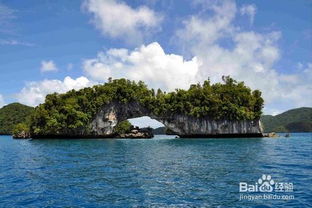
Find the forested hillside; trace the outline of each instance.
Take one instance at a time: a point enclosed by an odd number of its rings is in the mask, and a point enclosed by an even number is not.
[[[312,108],[308,107],[303,107],[301,108],[293,109],[277,115],[275,116],[269,115],[265,115],[261,117],[261,120],[264,127],[264,131],[267,132],[273,132],[271,131],[278,132],[312,132]]]
[[[0,109],[0,134],[11,134],[13,129],[16,124],[21,123],[29,123],[30,116],[34,110],[34,108],[18,103],[12,103],[10,104],[5,106]]]

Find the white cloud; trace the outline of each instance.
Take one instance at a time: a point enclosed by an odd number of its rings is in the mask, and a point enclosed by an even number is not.
[[[281,106],[295,107],[302,106],[312,106],[312,99],[307,99],[306,95],[311,94],[311,89],[310,84],[312,81],[311,76],[301,74],[287,74],[283,71],[279,71],[274,68],[274,64],[278,61],[281,55],[277,42],[281,36],[281,32],[275,31],[265,34],[259,33],[252,31],[245,31],[239,28],[236,28],[233,22],[236,14],[234,1],[227,0],[221,3],[209,5],[215,13],[210,17],[192,16],[184,22],[184,28],[178,31],[177,35],[184,44],[184,48],[190,49],[191,55],[196,57],[201,64],[198,70],[198,75],[199,81],[208,77],[213,81],[220,81],[221,75],[229,75],[238,80],[244,81],[254,89],[258,89],[262,90],[267,106],[273,105],[277,103]],[[245,7],[241,12],[249,15],[254,16],[256,11],[255,7],[251,5]],[[225,39],[231,43],[232,47],[223,47],[220,43]],[[308,65],[304,71],[310,73]]]
[[[15,46],[19,45],[22,46],[26,46],[30,47],[35,45],[34,44],[27,42],[20,41],[16,40],[8,39],[10,40],[0,39],[0,45],[10,45]]]
[[[152,28],[156,28],[162,19],[161,17],[152,10],[145,6],[142,6],[134,9],[129,6],[125,3],[115,0],[84,0],[83,7],[85,10],[93,15],[93,22],[98,29],[105,35],[115,38],[124,38],[130,41],[139,41],[143,38],[144,34],[143,33],[150,30]]]
[[[0,23],[2,24],[6,24],[11,20],[16,18],[15,13],[14,15],[15,11],[14,10],[1,3],[0,4]]]
[[[254,21],[254,17],[256,13],[256,9],[257,10],[255,5],[251,4],[253,5],[243,5],[240,10],[240,14],[242,15],[246,15],[249,16],[250,20],[250,24],[252,25]]]
[[[15,11],[11,9],[5,5],[1,3],[0,4],[0,20],[7,19],[14,19],[15,17],[14,12]]]
[[[297,66],[297,69],[301,70],[303,67],[304,66],[303,63],[299,62],[298,61],[296,68]]]
[[[179,43],[183,45],[184,49],[187,48],[192,58],[191,60],[185,60],[183,56],[175,54],[166,54],[160,45],[156,42],[141,47],[131,51],[124,49],[111,49],[105,52],[100,52],[96,58],[84,60],[83,67],[87,75],[93,79],[100,80],[107,80],[108,77],[119,78],[124,77],[135,80],[144,80],[150,87],[171,90],[178,88],[186,88],[191,83],[201,82],[209,77],[213,83],[221,81],[222,75],[229,75],[238,80],[243,81],[253,89],[258,89],[262,90],[266,105],[265,112],[276,112],[277,106],[281,109],[285,110],[293,107],[306,106],[312,106],[312,99],[306,96],[312,94],[311,86],[312,80],[311,76],[312,72],[312,64],[307,64],[299,73],[291,74],[275,69],[275,65],[281,57],[281,53],[278,45],[278,41],[281,37],[280,31],[272,31],[268,33],[261,33],[253,31],[247,31],[241,28],[237,28],[233,22],[237,14],[235,1],[228,0],[226,1],[217,1],[217,4],[213,4],[209,5],[209,9],[213,11],[213,15],[209,17],[196,15],[190,17],[184,21],[184,27],[177,32]],[[226,39],[226,40],[231,43],[231,47],[226,47],[219,43]]]
[[[100,52],[96,58],[85,60],[83,66],[87,75],[96,80],[102,80],[106,81],[108,77],[119,78],[125,77],[134,80],[144,80],[150,87],[157,88],[161,88],[167,90],[173,90],[176,88],[184,88],[188,87],[190,83],[195,83],[198,70],[200,64],[196,58],[187,61],[182,56],[173,54],[166,54],[160,45],[156,41],[146,46],[144,45],[132,51],[128,51],[127,49],[109,49],[106,53]]]
[[[82,76],[76,79],[72,79],[72,78],[68,76],[66,77],[65,77],[63,81],[59,80],[46,80],[35,82],[31,82],[27,83],[25,87],[21,90],[21,92],[16,95],[18,102],[26,104],[26,105],[35,106],[39,104],[44,102],[46,94],[50,94],[55,92],[60,93],[64,93],[72,89],[78,90],[87,87],[94,85],[95,83]]]
[[[0,108],[2,108],[5,104],[5,102],[3,97],[0,93]]]
[[[12,33],[12,19],[13,21],[16,17],[15,14],[15,10],[12,9],[8,7],[0,2],[0,25],[1,25],[0,29],[0,33]]]
[[[231,23],[235,16],[236,12],[236,4],[231,1],[223,1],[226,3],[217,4],[213,4],[213,1],[209,4],[206,2],[204,6],[208,9],[212,10],[216,14],[209,19],[205,18],[201,18],[198,16],[192,16],[184,21],[185,28],[177,31],[177,34],[181,41],[179,44],[183,44],[187,49],[190,43],[195,44],[198,47],[207,47],[218,39],[226,37],[234,31],[235,27]]]
[[[45,72],[56,71],[58,70],[55,64],[52,60],[46,61],[42,60],[44,61],[41,61],[41,69],[40,67],[41,72]]]
[[[72,63],[68,63],[70,64],[67,64],[67,69],[68,71],[72,70],[74,65]]]
[[[192,83],[201,82],[209,77],[213,83],[221,81],[222,75],[229,75],[238,80],[243,81],[253,89],[260,89],[263,93],[266,105],[265,113],[275,113],[295,107],[306,106],[312,106],[312,100],[308,95],[312,95],[312,63],[299,63],[297,69],[298,73],[292,74],[276,69],[275,65],[282,56],[277,42],[281,37],[281,33],[277,31],[272,31],[268,33],[261,33],[253,31],[249,31],[236,27],[234,22],[237,12],[235,1],[225,0],[210,4],[205,8],[212,11],[212,16],[193,15],[184,20],[184,27],[177,32],[179,43],[189,52],[191,59],[186,60],[182,55],[166,53],[157,41],[132,50],[123,48],[119,49],[114,48],[98,53],[97,57],[84,60],[83,67],[86,74],[91,80],[106,81],[108,77],[119,78],[123,77],[134,80],[144,80],[150,87],[171,90],[178,88],[186,88]],[[94,0],[85,1],[85,8],[94,15],[95,24],[104,33],[113,37],[121,37],[121,34],[128,34],[139,37],[142,35],[142,28],[156,27],[158,21],[153,11],[145,7],[134,9],[123,3],[111,0],[104,1]],[[63,81],[57,80],[48,80],[28,83],[17,96],[19,101],[29,105],[36,105],[44,101],[45,95],[54,92],[62,93],[74,88],[75,90],[95,84],[85,77],[74,79],[67,77]],[[52,60],[44,63],[46,72],[57,69]],[[241,9],[240,13],[254,17],[256,9]],[[225,40],[230,43],[230,47],[226,47],[221,44]],[[145,15],[151,17],[143,21]],[[124,14],[119,21],[119,19],[120,13]]]

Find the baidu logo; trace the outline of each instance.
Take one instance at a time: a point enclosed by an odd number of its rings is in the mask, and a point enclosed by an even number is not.
[[[258,180],[255,184],[249,184],[245,182],[240,182],[239,185],[239,191],[242,192],[271,192],[273,191],[275,182],[274,181],[270,175],[267,175],[263,174]]]
[[[272,192],[273,190],[273,186],[275,183],[273,179],[272,180],[270,175],[262,175],[262,177],[258,179],[259,189],[260,192]]]
[[[293,192],[293,183],[286,183],[282,182],[274,181],[270,175],[263,174],[255,183],[240,182],[239,184],[240,200],[267,200],[271,199],[278,200],[287,200],[294,199],[294,195],[289,194]],[[280,193],[282,192],[283,194]]]

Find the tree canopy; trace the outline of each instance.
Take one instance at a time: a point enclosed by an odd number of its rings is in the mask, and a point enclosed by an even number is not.
[[[165,117],[176,114],[182,114],[198,118],[203,117],[207,117],[217,120],[223,119],[232,120],[248,120],[259,119],[261,115],[263,106],[263,101],[260,90],[253,91],[242,82],[238,82],[229,77],[223,77],[223,83],[219,83],[211,84],[209,79],[202,84],[192,84],[188,90],[177,89],[173,92],[167,93],[160,90],[149,89],[142,81],[137,82],[124,79],[111,79],[106,83],[101,85],[97,85],[79,90],[72,90],[64,94],[53,94],[47,95],[44,103],[37,106],[31,120],[30,127],[32,133],[44,135],[47,134],[57,134],[60,132],[70,132],[83,128],[88,131],[87,127],[93,119],[100,108],[112,102],[126,103],[137,102],[149,110],[153,115]]]
[[[18,103],[12,103],[5,106],[0,109],[0,134],[12,134],[14,126],[20,123],[25,123],[25,124],[30,122],[30,116],[33,112],[35,108],[31,107]]]

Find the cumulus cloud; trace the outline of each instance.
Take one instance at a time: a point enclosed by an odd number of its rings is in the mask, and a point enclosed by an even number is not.
[[[124,77],[135,80],[143,80],[150,86],[154,88],[161,88],[165,90],[172,90],[176,88],[186,88],[192,83],[201,82],[209,77],[212,82],[220,82],[222,75],[229,75],[238,80],[243,81],[253,89],[260,89],[263,93],[266,105],[265,112],[276,112],[277,106],[282,110],[286,110],[293,107],[306,106],[312,106],[312,99],[305,97],[311,93],[311,63],[301,67],[301,71],[295,74],[290,74],[276,69],[275,65],[281,57],[281,53],[278,45],[278,41],[281,37],[281,32],[277,31],[262,33],[242,29],[235,26],[234,21],[237,14],[237,7],[234,1],[228,0],[224,1],[216,1],[216,4],[210,4],[208,8],[213,12],[211,17],[197,15],[191,16],[184,21],[184,27],[177,31],[177,36],[180,44],[187,48],[191,59],[187,60],[181,55],[165,53],[162,47],[156,42],[142,46],[133,50],[123,49],[112,49],[98,53],[97,57],[93,59],[88,59],[83,62],[83,67],[85,72],[90,78],[98,80],[107,80],[108,77],[119,78]],[[220,44],[225,40],[230,43],[230,47]]]
[[[0,108],[4,106],[5,104],[5,102],[3,97],[0,93]]]
[[[63,81],[57,80],[48,80],[28,83],[17,96],[19,101],[33,106],[44,101],[46,94],[56,92],[62,93],[72,89],[78,89],[95,84],[89,80],[106,81],[109,77],[118,78],[126,78],[134,80],[144,80],[150,87],[171,90],[178,88],[186,88],[192,83],[202,82],[209,77],[212,82],[220,82],[222,75],[229,75],[238,80],[243,81],[253,89],[259,89],[263,92],[266,113],[275,113],[295,107],[306,106],[312,106],[312,99],[306,95],[312,95],[312,63],[299,63],[297,69],[297,73],[290,74],[285,71],[276,69],[275,65],[281,57],[281,53],[277,43],[282,36],[280,31],[272,31],[263,33],[236,27],[234,22],[237,15],[248,15],[254,19],[256,8],[250,9],[250,5],[244,6],[238,11],[235,2],[230,0],[210,1],[211,5],[205,4],[211,15],[206,17],[201,14],[190,16],[183,21],[183,27],[176,32],[177,41],[183,48],[188,50],[189,59],[180,54],[170,54],[165,52],[159,43],[155,42],[131,50],[123,48],[113,48],[106,51],[99,52],[95,58],[83,60],[83,69],[87,77],[82,77],[75,79],[67,77]],[[156,26],[158,21],[153,11],[145,7],[134,9],[125,4],[112,0],[103,1],[95,0],[87,0],[84,7],[93,14],[95,23],[102,32],[112,37],[119,37],[123,34],[128,34],[140,37],[143,28],[150,28]],[[48,71],[56,67],[53,61],[46,61]],[[146,19],[142,17],[146,15],[142,10],[151,15]],[[224,41],[230,44],[224,47]]]
[[[73,89],[77,90],[94,85],[97,83],[91,81],[85,77],[80,77],[76,79],[72,79],[72,78],[68,76],[66,77],[65,77],[63,81],[59,80],[46,80],[35,82],[31,82],[27,83],[25,87],[21,90],[21,92],[16,95],[18,102],[28,105],[33,106],[35,106],[39,104],[44,102],[46,94],[50,94],[55,92],[60,93],[64,93],[68,91]]]
[[[181,40],[180,44],[188,44],[184,47],[188,48],[191,44],[197,47],[208,47],[213,43],[221,38],[227,37],[230,34],[234,32],[235,28],[231,23],[235,16],[236,12],[236,4],[231,1],[223,1],[227,3],[220,3],[220,1],[214,1],[218,3],[209,2],[210,4],[205,3],[205,8],[213,11],[215,15],[209,18],[202,18],[196,15],[189,18],[183,21],[185,27],[177,31],[177,36]]]
[[[250,22],[251,26],[252,25],[254,21],[254,17],[256,13],[256,9],[257,10],[255,5],[251,4],[252,5],[243,5],[240,10],[240,14],[242,15],[246,15],[249,16]]]
[[[311,93],[311,89],[310,84],[312,80],[307,75],[303,76],[303,73],[291,74],[287,74],[274,68],[274,64],[278,61],[281,55],[278,45],[278,41],[281,37],[280,31],[273,31],[264,34],[253,31],[246,31],[240,28],[236,28],[234,22],[237,12],[235,2],[230,0],[226,0],[210,6],[215,13],[210,17],[192,16],[184,21],[184,28],[178,31],[177,35],[186,48],[190,49],[191,55],[196,57],[201,64],[198,70],[198,75],[199,81],[208,77],[213,81],[220,81],[221,75],[229,75],[238,80],[244,81],[254,89],[258,89],[262,90],[268,109],[272,106],[278,103],[279,106],[296,107],[305,105],[312,106],[312,99],[305,99],[306,95]],[[241,13],[249,15],[253,17],[256,11],[255,7],[251,5],[246,5],[241,9]],[[231,43],[231,47],[225,47],[219,43],[225,40]],[[309,71],[308,66],[304,71]]]
[[[46,61],[42,60],[44,61],[41,61],[41,69],[40,67],[41,72],[44,72],[57,71],[58,69],[55,64],[52,60]]]
[[[105,35],[115,38],[123,38],[134,41],[141,39],[144,35],[143,33],[153,28],[157,27],[162,18],[149,8],[145,6],[141,6],[137,8],[132,8],[125,3],[115,0],[87,0],[83,3],[83,7],[85,10],[93,15],[93,22],[98,29]]]
[[[290,82],[291,82],[290,86],[289,86],[285,89],[288,91],[286,98],[287,98],[297,106],[295,107],[308,106],[312,106],[312,97],[309,95],[312,95],[312,84],[311,86],[312,80],[312,63],[306,63],[304,67],[302,71],[301,72],[300,70],[298,74],[289,75],[287,76],[291,76]]]
[[[87,75],[96,80],[102,80],[106,81],[108,77],[119,78],[126,77],[133,80],[144,80],[150,87],[161,88],[167,90],[173,90],[176,88],[183,88],[188,87],[190,83],[194,83],[196,80],[196,76],[198,72],[198,68],[200,64],[196,58],[189,60],[185,60],[182,56],[174,54],[166,54],[162,48],[156,41],[148,45],[144,45],[132,51],[128,51],[127,49],[109,49],[106,53],[100,52],[96,58],[85,60],[83,64],[83,67]]]

